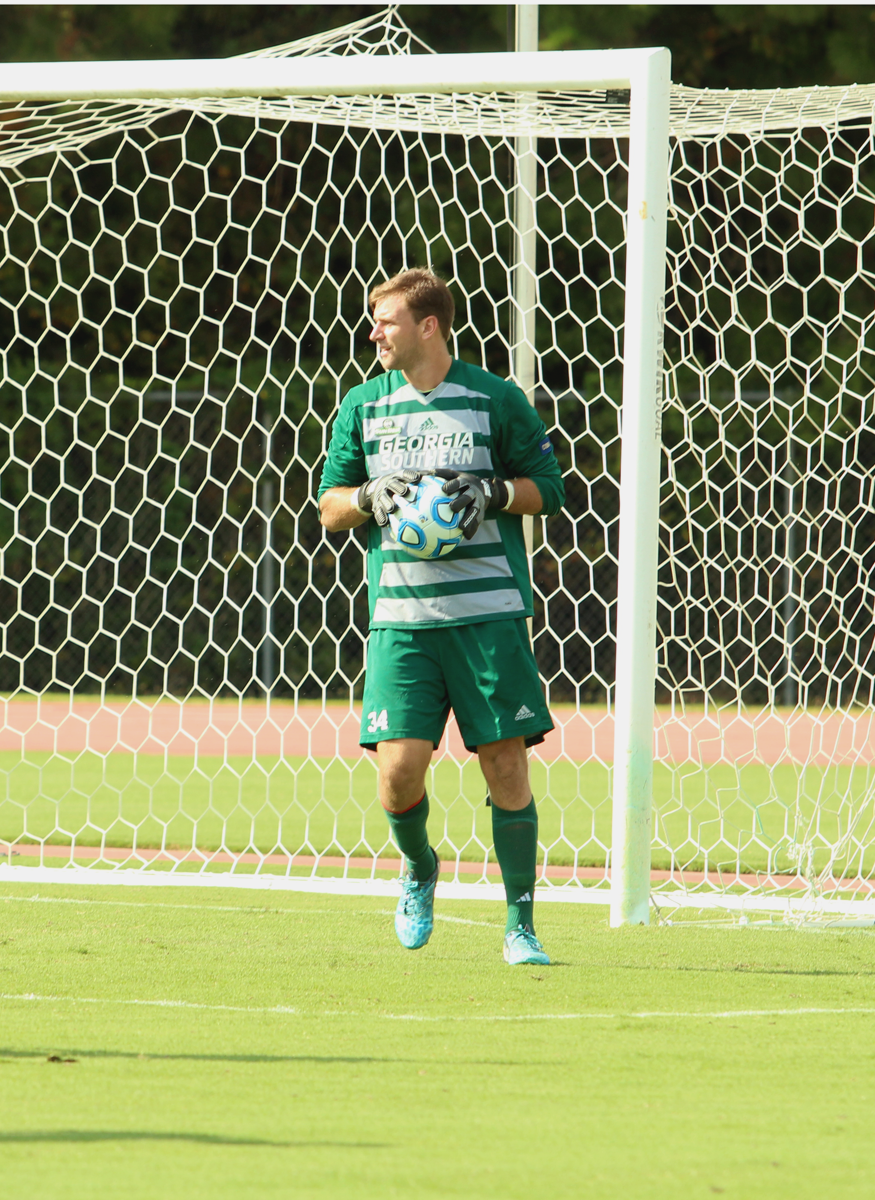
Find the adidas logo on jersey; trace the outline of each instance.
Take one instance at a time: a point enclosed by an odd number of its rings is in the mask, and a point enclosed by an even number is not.
[[[524,704],[520,708],[515,717],[516,722],[533,718],[535,714]]]
[[[429,416],[419,428],[418,432],[427,432],[432,431],[438,428],[436,422]]]

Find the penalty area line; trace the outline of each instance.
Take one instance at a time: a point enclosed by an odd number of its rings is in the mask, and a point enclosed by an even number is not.
[[[875,1015],[875,1007],[855,1008],[823,1008],[807,1007],[782,1009],[703,1011],[665,1011],[517,1014],[463,1015],[404,1014],[380,1012],[366,1013],[340,1010],[308,1011],[288,1006],[240,1006],[162,999],[130,999],[49,995],[0,993],[0,1001],[150,1007],[250,1014],[271,1014],[309,1018],[329,1018],[346,1017],[358,1020],[369,1017],[380,1020],[437,1023],[441,1022],[516,1023],[547,1021],[587,1021],[683,1019],[715,1020],[806,1016]]]
[[[469,1022],[516,1022],[614,1020],[695,1019],[714,1020],[752,1018],[769,1018],[790,1016],[861,1015],[875,1015],[875,1008],[797,1008],[772,1010],[687,1011],[657,1011],[598,1013],[555,1013],[508,1015],[501,1014],[460,1016],[444,1015],[390,1014],[374,1014],[384,1019],[415,1022],[437,1022],[446,1021]],[[323,1015],[346,1015],[341,1013],[327,1013]]]
[[[341,908],[326,909],[229,905],[222,904],[168,903],[157,900],[131,901],[77,897],[44,896],[39,894],[30,896],[0,895],[0,903],[53,904],[80,906],[122,907],[155,911],[170,910],[225,913],[234,912],[259,916],[272,915],[289,916],[305,919],[311,916],[366,917],[394,915],[394,910],[356,910],[347,911]],[[501,927],[497,923],[481,922],[436,914],[434,919],[456,924],[481,925],[492,928]]]
[[[286,1006],[258,1007],[208,1004],[178,1000],[156,999],[130,999],[81,997],[29,994],[5,994],[0,994],[0,1001],[16,1001],[104,1005],[114,1005],[189,1009],[250,1014],[259,1014],[272,1013],[286,1015],[299,1015],[296,1009]]]
[[[257,915],[287,915],[304,918],[314,915],[348,917],[395,916],[395,910],[354,910],[348,913],[341,909],[308,909],[201,904],[163,903],[159,901],[126,901],[114,899],[102,900],[87,898],[44,896],[40,895],[20,896],[0,895],[0,903],[59,904],[85,906],[108,906],[158,910],[168,909],[207,912],[238,912]],[[480,921],[435,913],[435,921],[453,924],[489,928],[504,928],[503,923]]]
[[[504,929],[504,923],[481,921],[451,916],[439,913],[433,913],[434,921],[459,925],[480,927],[494,929],[499,928]],[[395,910],[375,910],[375,915],[391,917],[395,917]]]

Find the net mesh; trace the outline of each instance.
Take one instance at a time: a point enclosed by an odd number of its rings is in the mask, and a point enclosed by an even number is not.
[[[401,266],[431,264],[454,283],[458,309],[453,352],[505,376],[512,370],[515,136],[537,136],[537,402],[565,473],[568,502],[562,515],[534,528],[535,650],[558,727],[531,761],[541,815],[541,888],[598,895],[609,879],[628,95],[584,92],[535,98],[495,95],[8,105],[0,107],[1,346],[0,501],[3,612],[0,837],[8,863],[72,863],[184,872],[370,877],[397,862],[375,794],[374,764],[357,747],[367,612],[361,535],[324,536],[313,499],[339,398],[376,369],[366,338],[368,289]],[[873,867],[873,426],[872,235],[875,201],[871,87],[716,94],[673,88],[655,768],[654,887],[708,899],[785,894],[827,900],[868,895]],[[431,770],[432,838],[459,880],[491,878],[491,831],[479,773],[452,726]],[[404,53],[424,51],[392,9],[318,38],[264,51],[265,55]]]

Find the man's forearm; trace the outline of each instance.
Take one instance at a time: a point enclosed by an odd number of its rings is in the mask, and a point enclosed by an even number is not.
[[[516,515],[537,515],[542,511],[543,505],[542,496],[535,482],[529,478],[524,477],[508,481],[513,484],[514,494],[514,499],[506,511]]]
[[[319,500],[320,520],[323,526],[331,532],[338,532],[359,526],[367,520],[369,515],[361,513],[351,502],[358,488],[334,487],[325,492]],[[528,478],[520,478],[511,481],[514,488],[514,499],[507,512],[517,515],[536,515],[542,511],[543,503],[540,491],[534,481]]]
[[[370,514],[362,513],[352,502],[358,488],[334,487],[326,491],[319,500],[320,522],[330,532],[338,532],[357,527],[368,520]]]

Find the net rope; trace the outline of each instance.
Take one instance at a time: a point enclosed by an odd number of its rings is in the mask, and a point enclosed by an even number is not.
[[[361,129],[380,128],[412,132],[458,133],[480,137],[629,137],[628,94],[619,90],[524,96],[498,94],[371,96],[269,99],[252,97],[169,101],[149,99],[44,103],[0,103],[0,165],[13,167],[42,151],[59,152],[89,145],[102,136],[123,129],[145,128],[161,115],[176,108],[213,115],[232,114],[259,119],[314,122]],[[875,101],[875,85],[738,91],[698,89],[675,85],[671,89],[670,128],[673,138],[686,139],[742,133],[748,135],[852,122],[871,123]],[[236,57],[248,59],[389,54],[434,53],[411,31],[393,7],[335,30]]]
[[[366,630],[362,540],[322,534],[313,500],[333,414],[343,392],[375,371],[366,338],[368,288],[401,266],[429,263],[454,282],[459,308],[453,351],[506,376],[511,364],[515,136],[538,136],[536,399],[566,474],[566,511],[534,531],[535,649],[558,729],[533,757],[533,786],[541,799],[542,891],[604,895],[609,877],[628,95],[592,92],[532,98],[494,95],[0,105],[1,346],[0,534],[3,606],[0,849],[8,863],[72,863],[158,871],[363,878],[397,860],[374,795],[374,764],[356,746]],[[721,93],[673,87],[655,748],[654,890],[696,902],[858,905],[870,895],[875,852],[872,715],[875,654],[873,643],[873,215],[875,211],[872,86]],[[495,882],[488,815],[477,770],[452,729],[429,778],[434,841],[458,880]],[[427,52],[392,8],[341,29],[258,53],[266,57]]]

